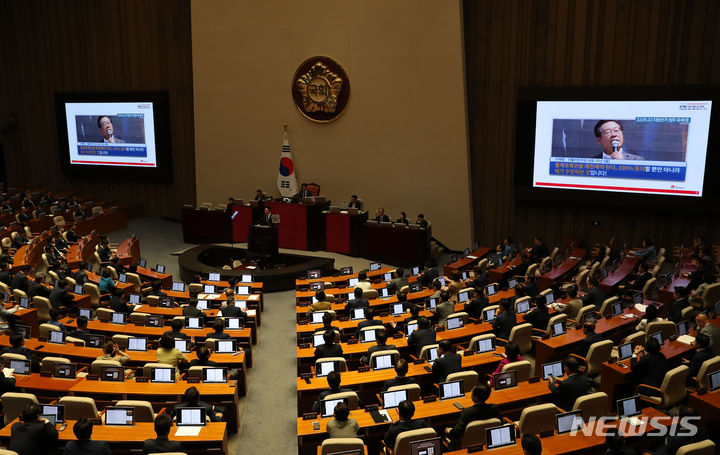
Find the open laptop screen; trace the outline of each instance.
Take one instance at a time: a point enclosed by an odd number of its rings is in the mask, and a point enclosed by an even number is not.
[[[51,415],[55,416],[55,423],[64,423],[64,405],[58,405],[54,404],[50,405],[42,404],[41,407],[41,415]]]
[[[227,383],[227,368],[224,367],[220,368],[203,368],[203,382],[208,383]]]
[[[516,442],[515,427],[513,423],[505,425],[486,429],[486,434],[487,448],[492,449],[515,444]]]
[[[394,408],[398,407],[399,403],[403,401],[407,400],[407,390],[399,390],[395,391],[390,391],[382,392],[382,398],[383,408],[386,409]]]
[[[65,344],[65,339],[66,333],[62,331],[56,330],[51,330],[49,333],[49,337],[48,341],[51,343],[60,344]]]
[[[463,318],[461,317],[453,317],[447,319],[447,329],[450,330],[460,328],[462,328],[464,324],[463,322]]]
[[[25,360],[11,359],[9,363],[9,367],[13,369],[15,374],[27,375],[31,374],[31,364],[30,360]]]
[[[216,282],[220,281],[220,277],[221,277],[220,273],[209,273],[208,280],[208,281],[212,281]]]
[[[466,291],[458,293],[458,302],[461,303],[467,302],[469,299],[469,291]]]
[[[384,355],[376,355],[373,359],[373,369],[377,370],[382,369],[388,369],[394,367],[393,362],[393,354],[386,354]]]
[[[206,409],[203,407],[184,407],[180,408],[175,408],[178,410],[177,415],[177,426],[202,426],[206,425]]]
[[[716,371],[718,372],[711,373],[709,376],[710,391],[714,391],[720,388],[720,371]]]
[[[439,385],[439,397],[441,400],[460,397],[464,395],[463,383],[462,379],[456,381],[452,381],[441,383]]]
[[[483,353],[490,352],[494,351],[495,347],[494,346],[494,339],[492,338],[485,338],[487,339],[482,339],[478,341],[477,342],[477,353]]]
[[[235,348],[236,340],[216,340],[216,353],[233,353],[237,350]]]
[[[493,380],[494,386],[496,391],[505,389],[517,386],[517,376],[516,371],[510,371],[493,374]]]
[[[334,409],[339,403],[343,402],[346,404],[348,403],[348,399],[346,398],[323,400],[321,408],[322,410],[322,417],[328,417],[334,415]]]
[[[175,368],[153,367],[151,370],[151,375],[150,382],[167,383],[175,383]]]
[[[641,414],[641,410],[639,406],[638,400],[638,396],[634,396],[626,399],[622,399],[617,401],[617,409],[619,417],[627,417],[636,415]]]
[[[330,372],[339,370],[338,362],[334,361],[329,361],[325,362],[318,362],[316,365],[316,377],[322,377],[327,376]]]
[[[134,408],[128,407],[115,407],[105,406],[105,425],[113,425],[128,426],[134,424]]]
[[[658,342],[660,346],[663,346],[662,332],[660,331],[656,332],[655,332],[649,335],[649,338],[655,338]]]
[[[563,376],[562,360],[557,362],[546,363],[542,365],[543,376],[543,380],[547,380],[551,374],[554,378],[558,378]]]
[[[556,415],[557,431],[558,434],[568,433],[575,429],[575,430],[580,429],[583,425],[582,411],[578,410],[559,414]]]
[[[556,337],[562,335],[566,333],[565,326],[564,322],[558,322],[551,325],[551,335],[552,337]]]
[[[175,348],[177,349],[181,352],[186,353],[190,352],[189,345],[189,340],[185,339],[176,339],[174,340]]]
[[[633,353],[633,348],[632,343],[625,343],[627,344],[620,345],[618,348],[618,360],[623,360],[627,359],[631,357]]]
[[[522,314],[528,312],[530,309],[530,301],[528,300],[523,300],[525,301],[517,302],[516,307],[516,311],[518,314]]]
[[[141,352],[147,351],[147,338],[132,337],[128,339],[128,348],[127,346],[128,351],[143,351]]]

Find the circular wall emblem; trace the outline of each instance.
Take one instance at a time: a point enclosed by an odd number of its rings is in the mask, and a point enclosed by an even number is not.
[[[329,57],[317,56],[305,60],[298,68],[293,77],[291,91],[294,102],[299,111],[310,120],[318,122],[331,122],[340,116],[346,109],[350,95],[350,84],[346,73],[339,63]]]

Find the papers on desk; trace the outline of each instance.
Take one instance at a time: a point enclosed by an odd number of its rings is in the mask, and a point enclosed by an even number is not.
[[[198,294],[198,300],[214,300],[219,299],[224,296],[221,294],[208,294],[200,293],[202,294]]]
[[[682,335],[677,338],[677,341],[690,345],[692,345],[695,341],[695,337],[688,335]]]
[[[256,268],[256,266],[248,265],[250,266],[246,266],[246,269],[251,270],[257,269]]]
[[[198,436],[203,426],[179,426],[176,431],[175,436],[181,436],[194,437]]]
[[[7,368],[7,367],[2,369],[3,375],[7,378],[13,377],[12,376],[14,371],[14,368]]]
[[[247,315],[252,317],[256,316],[256,310],[254,309],[249,309],[251,310],[247,310],[246,313]]]
[[[631,319],[636,317],[636,315],[634,314],[624,314],[620,316],[620,318],[625,319]]]
[[[477,259],[477,257],[472,255],[469,255],[465,257],[467,257],[467,258],[472,260]]]
[[[647,308],[648,305],[640,304],[639,303],[634,305],[634,308],[641,312],[646,312]]]
[[[638,418],[634,416],[630,417],[629,417],[626,419],[628,423],[634,426],[639,426],[643,425],[643,421]]]
[[[251,300],[256,301],[254,300],[259,300],[260,296],[259,294],[251,294],[247,299],[247,300]]]

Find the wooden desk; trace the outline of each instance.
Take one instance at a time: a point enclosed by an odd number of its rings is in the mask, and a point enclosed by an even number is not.
[[[547,289],[567,278],[571,274],[575,271],[581,260],[585,257],[586,251],[585,249],[575,248],[567,259],[566,259],[558,266],[553,268],[547,273],[541,276],[538,280],[538,286],[540,291]]]
[[[526,248],[526,249],[519,253],[511,260],[506,262],[500,267],[489,270],[489,282],[493,283],[497,282],[498,283],[504,278],[506,274],[510,274],[514,268],[522,264],[522,254],[530,251],[530,248]]]
[[[713,391],[700,396],[696,391],[689,395],[688,404],[696,410],[701,417],[703,425],[705,425],[708,434],[717,434],[720,429],[720,390]]]
[[[383,307],[388,307],[392,304],[398,302],[397,298],[394,294],[393,296],[386,298],[369,300],[370,306],[374,308]],[[426,299],[435,293],[432,290],[424,289],[418,292],[407,294],[407,300],[410,302]],[[308,312],[310,307],[309,306],[296,306],[296,315],[298,320],[305,317]],[[332,310],[338,312],[345,312],[346,302],[341,303],[334,303],[330,306]],[[299,294],[303,297],[297,297],[309,301],[315,293],[308,293],[306,298],[304,294]],[[336,290],[339,294],[350,292],[350,288],[343,290]],[[333,290],[327,290],[327,294],[335,294],[328,292]]]
[[[171,288],[172,284],[172,275],[163,273],[163,274],[155,272],[149,268],[141,267],[137,267],[137,272],[140,276],[149,280],[161,280],[163,288],[167,289]]]
[[[604,279],[600,281],[600,286],[606,294],[612,294],[615,286],[628,277],[634,270],[639,260],[639,257],[632,255],[626,255],[621,264],[619,264],[618,268],[611,273]]]
[[[691,279],[682,275],[694,272],[695,268],[689,263],[685,263],[680,266],[675,275],[673,275],[669,283],[658,289],[658,295],[657,300],[663,303],[668,308],[671,303],[675,300],[673,296],[675,287],[684,287],[689,286]]]
[[[129,238],[122,241],[119,245],[116,251],[116,255],[118,256],[119,260],[122,265],[128,265],[135,264],[139,261],[141,257],[140,250],[140,246],[139,239],[135,238]]]
[[[93,426],[92,440],[107,441],[111,447],[112,453],[125,452],[130,450],[141,451],[145,439],[155,439],[156,435],[153,422],[138,422],[131,426],[113,426],[97,425]],[[205,425],[197,436],[175,436],[178,426],[173,426],[170,431],[170,439],[180,441],[185,452],[196,454],[205,454],[209,448],[221,449],[223,454],[227,454],[227,422],[212,422]],[[58,439],[57,448],[63,447],[67,441],[76,440],[73,430],[74,421],[68,420],[64,431],[58,431]],[[0,440],[5,447],[9,442],[12,425],[20,420],[16,419],[0,430]]]
[[[330,207],[330,200],[315,205],[278,202],[266,202],[272,213],[280,216],[280,222],[278,228],[278,242],[280,247],[301,250],[317,251],[325,248],[325,220],[323,214]]]
[[[127,225],[125,214],[119,211],[115,212],[111,211],[105,211],[104,214],[97,216],[92,216],[82,221],[75,222],[75,231],[78,236],[84,236],[89,234],[94,231],[99,234],[102,233],[107,233],[125,228]]]
[[[224,210],[212,210],[183,207],[181,212],[183,232],[183,241],[187,243],[200,244],[204,243],[227,242],[231,241],[231,231],[230,220]]]
[[[354,278],[358,278],[358,273],[354,273],[347,275],[323,276],[319,278],[305,279],[296,279],[296,289],[299,291],[304,290],[308,290],[310,283],[317,282],[328,282],[332,284],[333,288],[343,287],[343,288],[348,286],[349,279]],[[394,272],[397,269],[385,266],[384,266],[377,270],[365,272],[371,282],[378,283],[382,281],[382,276],[386,273]]]
[[[458,270],[458,271],[467,269],[471,268],[483,258],[492,249],[485,247],[480,247],[469,254],[470,257],[464,257],[460,258],[455,262],[449,264],[445,264],[443,272],[444,276],[449,277],[451,276],[453,271]]]
[[[366,211],[351,215],[347,213],[325,213],[326,237],[326,245],[325,250],[331,252],[335,252],[357,257],[362,254],[362,239],[363,225],[368,219],[368,213]]]
[[[622,368],[616,363],[611,364],[607,362],[602,363],[601,374],[602,378],[601,385],[601,391],[608,395],[611,407],[615,406],[616,397],[621,386],[626,383],[631,372],[630,365],[630,358],[619,362],[628,368]],[[662,347],[661,351],[669,361],[676,360],[680,357],[694,350],[694,347],[677,341],[666,341]]]
[[[370,221],[363,224],[364,233],[363,238],[364,247],[362,256],[368,258],[379,260],[383,262],[408,267],[423,265],[430,256],[430,242],[432,235],[431,229],[424,229],[402,225],[395,225],[388,223],[379,223]]]

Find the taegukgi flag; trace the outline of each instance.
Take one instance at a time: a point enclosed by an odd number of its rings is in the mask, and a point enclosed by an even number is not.
[[[298,191],[298,187],[297,182],[294,163],[291,155],[286,123],[284,127],[283,141],[279,168],[277,181],[277,185],[282,197],[292,197],[296,195]]]

